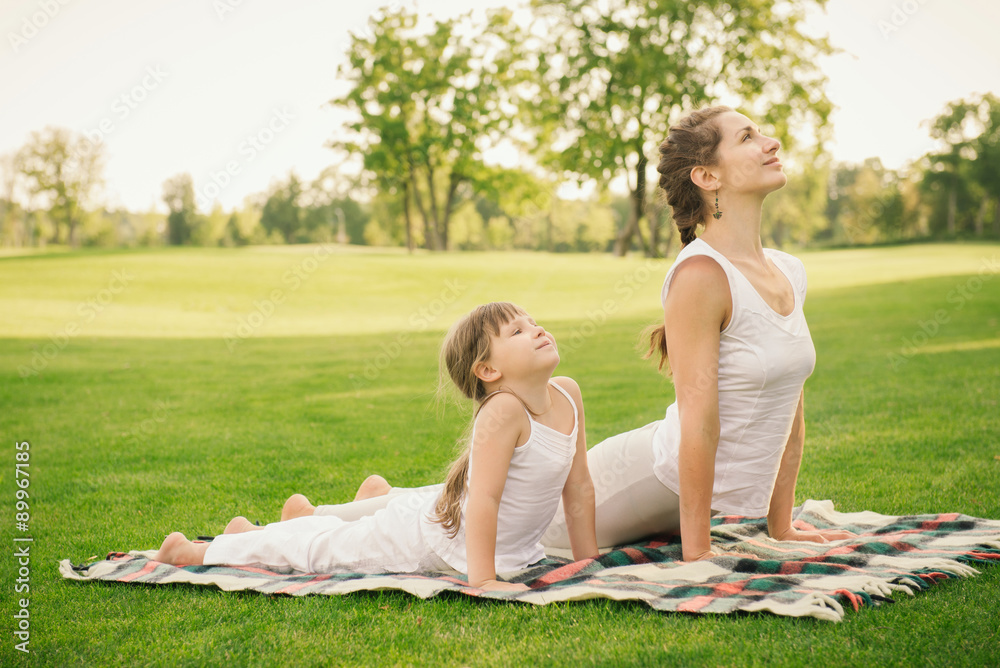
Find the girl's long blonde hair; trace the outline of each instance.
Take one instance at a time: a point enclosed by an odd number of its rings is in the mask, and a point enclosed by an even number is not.
[[[488,360],[491,353],[491,337],[499,336],[501,327],[518,316],[526,315],[525,311],[516,305],[506,302],[494,302],[477,307],[451,327],[442,345],[440,360],[440,375],[439,392],[443,392],[448,384],[452,384],[466,397],[474,402],[473,416],[461,441],[463,445],[461,454],[450,466],[441,495],[435,508],[435,520],[443,526],[450,537],[454,537],[460,529],[462,500],[466,492],[472,443],[472,428],[475,418],[489,394],[482,381],[474,372],[477,365]]]

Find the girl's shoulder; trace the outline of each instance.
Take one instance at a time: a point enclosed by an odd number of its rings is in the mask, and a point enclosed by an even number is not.
[[[570,377],[566,376],[557,376],[551,378],[551,382],[566,391],[575,399],[582,400],[582,394],[578,383]]]
[[[480,442],[484,439],[492,440],[493,438],[512,439],[518,443],[523,442],[531,429],[527,411],[519,398],[510,392],[498,392],[488,398],[482,405],[476,415],[474,422],[473,443]]]
[[[574,412],[577,416],[582,415],[583,403],[582,392],[577,382],[572,378],[565,376],[560,376],[551,378],[552,383],[564,391],[571,398],[574,405]]]

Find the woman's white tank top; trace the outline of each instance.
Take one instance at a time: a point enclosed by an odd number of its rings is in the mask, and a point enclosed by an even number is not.
[[[495,556],[495,568],[498,573],[519,570],[545,557],[540,541],[555,514],[575,455],[579,420],[576,404],[566,390],[555,383],[550,383],[572,405],[574,418],[572,432],[566,434],[535,421],[528,412],[528,418],[531,430],[527,441],[514,449],[498,511]],[[467,494],[462,500],[462,514],[460,528],[454,539],[450,539],[440,524],[429,518],[434,506],[429,507],[429,514],[422,519],[421,527],[426,541],[437,554],[453,568],[461,572],[467,572],[465,533],[466,522],[465,511],[468,499]],[[471,438],[475,438],[475,425]]]
[[[757,292],[750,282],[732,263],[703,240],[697,239],[682,250],[667,274],[662,288],[661,301],[665,302],[674,273],[685,260],[700,254],[714,259],[726,273],[732,297],[732,318],[720,335],[718,386],[720,438],[716,456],[712,509],[724,513],[758,517],[766,515],[782,454],[790,433],[803,385],[815,367],[815,351],[803,311],[807,284],[804,266],[797,258],[772,248],[764,251],[792,285],[795,302],[792,312],[785,317],[773,310]],[[678,456],[680,441],[680,425],[677,402],[669,406],[653,437],[655,475],[667,487],[679,494]]]

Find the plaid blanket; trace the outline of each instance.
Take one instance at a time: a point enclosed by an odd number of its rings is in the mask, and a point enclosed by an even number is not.
[[[886,517],[872,512],[839,513],[830,501],[808,501],[796,510],[794,527],[805,530],[836,527],[858,532],[857,538],[825,544],[774,541],[767,536],[764,519],[727,516],[713,518],[713,548],[722,555],[699,563],[682,563],[679,539],[668,537],[618,548],[595,558],[574,562],[554,556],[505,578],[529,585],[531,591],[510,593],[487,592],[471,587],[460,573],[368,574],[288,574],[247,567],[197,566],[177,567],[152,560],[153,552],[110,553],[106,559],[79,567],[64,559],[60,564],[61,575],[70,580],[150,584],[182,583],[296,596],[344,594],[360,590],[397,589],[425,599],[448,589],[476,597],[509,599],[534,604],[595,598],[642,601],[657,610],[699,613],[765,612],[788,616],[808,616],[829,621],[841,621],[845,611],[892,601],[893,592],[915,593],[945,578],[977,575],[971,563],[1000,563],[1000,522],[955,514]]]

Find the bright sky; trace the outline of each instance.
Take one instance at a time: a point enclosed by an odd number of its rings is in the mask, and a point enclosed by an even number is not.
[[[218,200],[228,210],[292,170],[310,180],[334,162],[334,153],[323,145],[335,134],[345,116],[325,103],[341,91],[335,72],[349,44],[348,31],[364,32],[369,14],[388,3],[383,0],[262,2],[258,0],[1,0],[3,43],[0,47],[0,155],[18,150],[33,132],[52,124],[101,138],[106,144],[106,202],[135,210],[162,209],[162,182],[179,173],[191,172],[201,201]],[[923,121],[940,113],[946,102],[984,92],[1000,93],[1000,42],[993,33],[1000,27],[1000,4],[990,0],[830,0],[826,14],[816,14],[809,24],[846,52],[821,63],[829,78],[828,94],[835,104],[833,156],[838,160],[856,162],[877,155],[888,167],[898,167],[934,148]],[[418,12],[444,18],[465,12],[470,4],[453,0],[418,0]],[[480,0],[479,7],[507,4],[500,0]],[[414,0],[400,0],[412,9]]]

